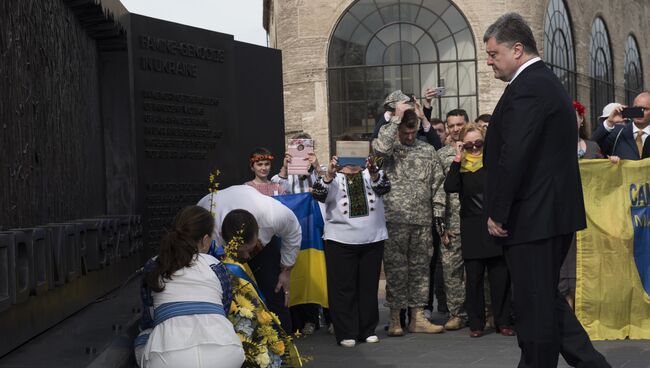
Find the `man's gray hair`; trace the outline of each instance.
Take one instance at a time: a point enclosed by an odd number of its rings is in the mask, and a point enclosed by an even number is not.
[[[537,49],[536,42],[530,27],[523,17],[517,13],[512,12],[503,15],[496,20],[493,24],[489,26],[484,35],[483,38],[484,43],[487,43],[490,38],[494,37],[498,44],[506,43],[510,46],[518,42],[522,44],[526,53],[535,55],[539,54]]]

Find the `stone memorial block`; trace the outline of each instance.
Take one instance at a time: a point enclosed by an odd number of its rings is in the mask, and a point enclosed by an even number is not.
[[[87,255],[88,251],[87,242],[87,225],[83,223],[79,222],[74,222],[75,231],[78,235],[79,263],[79,271],[82,276],[88,274],[88,266]]]
[[[47,229],[50,244],[51,264],[50,270],[52,287],[59,287],[65,285],[66,281],[67,268],[66,265],[66,251],[65,244],[67,233],[66,235],[67,226],[47,225],[42,227]]]
[[[136,196],[136,212],[143,215],[143,240],[150,253],[154,253],[177,212],[184,206],[196,204],[208,191],[208,177],[212,169],[217,168],[223,173],[218,179],[222,188],[234,184],[240,184],[251,178],[248,156],[255,147],[264,146],[273,150],[276,157],[274,170],[278,170],[284,151],[284,135],[281,66],[281,59],[279,51],[233,41],[233,36],[137,15],[128,14],[128,53],[130,62],[132,119],[134,128],[138,174]]]
[[[87,270],[90,271],[99,270],[105,266],[106,258],[106,254],[103,242],[102,243],[103,233],[103,220],[99,219],[83,219],[74,221],[85,225],[85,248],[86,246],[85,255],[85,262]]]
[[[27,252],[29,288],[32,295],[40,295],[46,292],[49,288],[48,268],[50,256],[49,242],[47,240],[47,233],[45,229],[41,228],[20,228],[11,230],[16,233],[20,233],[24,234],[24,241]],[[19,236],[16,237],[18,243]]]
[[[82,251],[81,253],[82,242],[85,248],[85,225],[78,223],[54,223],[46,225],[50,227],[60,227],[62,234],[62,246],[61,248],[63,252],[65,272],[65,277],[68,282],[74,280],[82,275]]]
[[[15,300],[15,264],[12,258],[14,253],[14,235],[11,233],[0,233],[0,312],[1,312],[11,307],[13,298]]]
[[[231,81],[233,36],[131,14],[128,40],[132,74],[132,105],[136,138],[136,150],[140,179],[136,199],[138,212],[143,214],[144,241],[149,249],[157,249],[160,239],[180,208],[196,203],[208,190],[207,179],[211,168],[219,166],[226,171],[227,163],[223,156],[229,154],[221,139],[232,127],[233,117],[231,108],[236,98]]]
[[[13,262],[15,286],[15,296],[12,303],[17,304],[27,302],[29,298],[31,281],[32,277],[30,256],[28,249],[28,239],[27,234],[21,231],[12,231],[14,239],[13,255],[10,255],[10,262]]]

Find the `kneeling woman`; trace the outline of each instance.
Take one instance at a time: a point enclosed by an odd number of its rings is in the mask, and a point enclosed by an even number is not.
[[[466,306],[471,337],[482,337],[485,324],[484,274],[487,268],[491,297],[491,302],[497,330],[506,336],[513,336],[514,332],[511,327],[510,314],[511,309],[509,273],[500,247],[491,242],[487,230],[487,219],[483,212],[484,174],[482,153],[483,154],[484,131],[475,123],[465,124],[460,136],[461,141],[456,146],[457,154],[449,170],[444,185],[445,192],[459,194],[461,205],[460,215],[461,235],[461,246],[466,272]]]
[[[327,273],[328,295],[331,318],[337,340],[343,347],[354,347],[357,341],[375,343],[379,341],[374,331],[378,323],[378,286],[383,254],[383,244],[387,236],[382,196],[390,191],[390,183],[383,173],[370,161],[366,170],[358,166],[346,166],[337,171],[337,158],[333,156],[325,178],[320,178],[313,186],[312,194],[315,199],[325,204],[325,222],[324,237],[326,241],[325,250]]]
[[[206,209],[196,206],[190,206],[181,210],[176,216],[172,229],[162,240],[158,256],[149,260],[145,266],[145,275],[141,294],[143,299],[143,315],[140,328],[145,329],[136,339],[136,356],[140,367],[200,367],[213,366],[239,368],[245,360],[241,342],[226,314],[230,307],[232,293],[229,275],[224,265],[211,255],[205,254],[210,248],[215,219]]]

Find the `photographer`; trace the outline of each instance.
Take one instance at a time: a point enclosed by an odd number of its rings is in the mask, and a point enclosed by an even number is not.
[[[621,105],[615,106],[608,116],[593,134],[593,139],[598,142],[604,154],[617,157],[621,159],[634,160],[638,160],[650,157],[650,144],[645,144],[650,133],[650,92],[645,91],[636,96],[634,100],[634,107],[640,116],[632,118],[632,121],[622,125],[620,123],[625,117],[624,111],[628,107]]]
[[[401,102],[407,102],[412,106],[417,115],[420,120],[420,126],[417,133],[417,138],[431,145],[437,150],[442,147],[442,143],[436,131],[432,127],[426,114],[426,108],[423,110],[413,94],[411,97],[400,90],[397,90],[392,92],[386,97],[384,105],[385,113],[378,118],[373,132],[372,139],[377,139],[380,129],[389,122],[395,112],[396,105]],[[429,116],[431,113],[431,109],[429,108]],[[432,91],[427,96],[431,95]]]
[[[354,347],[357,341],[375,343],[379,341],[375,331],[379,318],[377,294],[384,246],[384,241],[388,236],[386,228],[382,196],[390,191],[391,185],[388,179],[376,164],[374,158],[368,158],[366,170],[359,166],[345,166],[339,169],[337,157],[333,156],[330,162],[325,176],[318,179],[313,188],[312,194],[314,198],[325,205],[325,227],[324,238],[327,242],[325,248],[327,272],[328,294],[331,317],[337,341],[342,347]]]

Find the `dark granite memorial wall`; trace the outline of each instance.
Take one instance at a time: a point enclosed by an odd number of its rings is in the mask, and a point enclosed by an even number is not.
[[[100,96],[98,76],[98,53],[96,43],[88,34],[70,9],[61,1],[19,0],[2,0],[0,4],[0,196],[0,228],[26,227],[105,213],[105,182],[103,136],[100,114]]]
[[[283,107],[281,71],[281,56],[280,51],[234,41],[233,36],[131,14],[129,18],[129,53],[132,83],[132,104],[138,170],[136,208],[144,217],[144,240],[149,249],[156,249],[160,238],[180,208],[195,203],[208,193],[208,177],[211,169],[218,168],[222,174],[218,179],[222,188],[252,179],[248,160],[250,152],[258,146],[264,146],[276,153],[275,170],[279,169],[284,151]]]
[[[279,51],[238,42],[228,35],[131,14],[116,0],[7,0],[0,3],[0,195],[0,357],[136,276],[145,259],[156,251],[160,239],[181,207],[194,204],[208,192],[208,176],[213,167],[222,170],[219,179],[222,188],[251,179],[248,156],[255,147],[266,146],[276,153],[275,170],[280,167],[284,144],[281,56]]]

